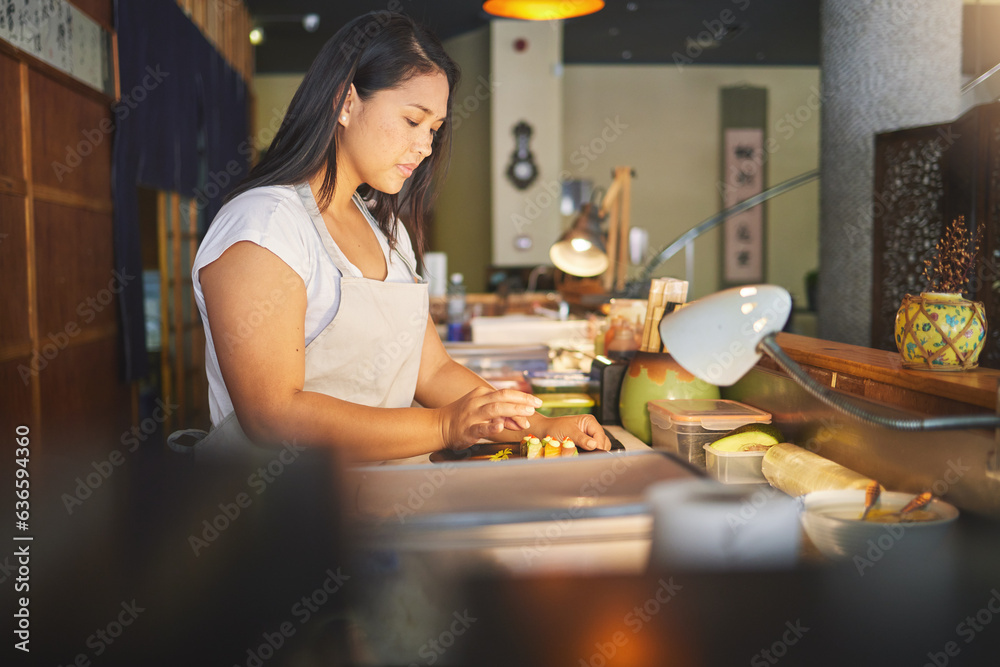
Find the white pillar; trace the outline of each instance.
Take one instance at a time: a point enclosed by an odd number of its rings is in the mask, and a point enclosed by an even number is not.
[[[819,320],[820,338],[870,346],[872,278],[872,209],[874,174],[874,133],[952,120],[960,113],[962,0],[821,0],[822,45],[821,60],[822,89]]]
[[[492,261],[497,266],[529,266],[550,263],[548,251],[561,232],[560,202],[562,173],[562,21],[517,21],[496,19],[491,21],[491,68],[494,91],[491,96],[492,208]],[[526,189],[516,187],[507,174],[517,144],[512,130],[522,120],[532,128],[529,147],[538,174]]]

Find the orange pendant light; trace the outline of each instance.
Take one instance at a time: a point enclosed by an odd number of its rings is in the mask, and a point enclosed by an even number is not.
[[[591,14],[602,9],[605,4],[603,0],[486,0],[483,5],[483,10],[488,13],[499,17],[530,20],[547,20],[564,19]]]

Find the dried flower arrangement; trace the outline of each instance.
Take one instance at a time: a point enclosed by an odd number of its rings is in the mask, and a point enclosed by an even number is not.
[[[971,232],[965,224],[964,216],[960,216],[946,228],[935,249],[936,255],[933,260],[925,260],[923,275],[928,281],[931,291],[945,293],[960,293],[969,281],[980,247],[983,231],[983,224],[978,225],[974,240]]]

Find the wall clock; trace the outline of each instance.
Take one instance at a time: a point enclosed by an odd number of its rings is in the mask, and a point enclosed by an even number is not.
[[[531,126],[522,120],[514,126],[513,131],[515,138],[515,149],[512,155],[510,164],[506,172],[508,177],[517,189],[523,190],[529,187],[537,177],[538,173],[529,145],[532,130]]]

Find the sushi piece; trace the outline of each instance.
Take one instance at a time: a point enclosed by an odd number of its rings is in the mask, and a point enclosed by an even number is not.
[[[542,458],[543,456],[543,445],[540,439],[532,435],[526,438],[524,457],[529,459]]]
[[[541,441],[544,447],[543,454],[545,458],[557,457],[560,456],[562,447],[559,441],[549,436],[545,436]]]
[[[573,440],[566,436],[561,443],[561,451],[560,456],[578,456],[578,450]]]

